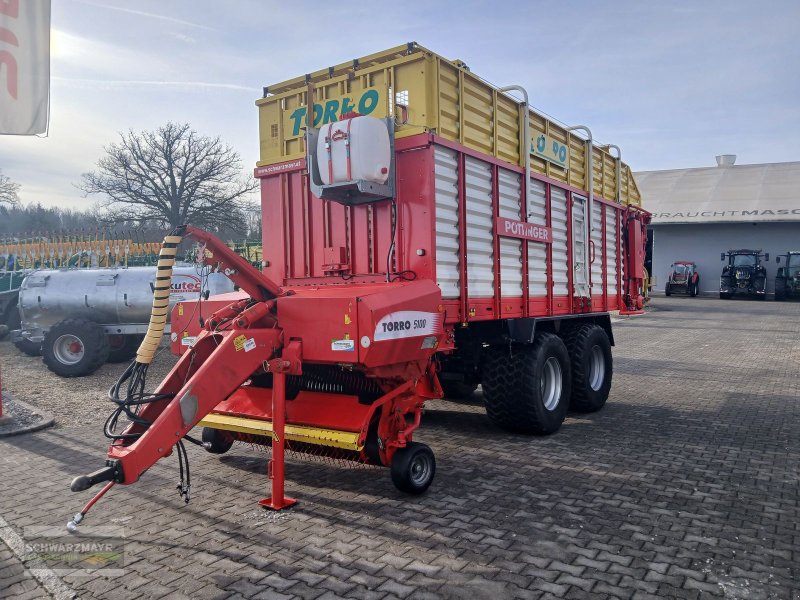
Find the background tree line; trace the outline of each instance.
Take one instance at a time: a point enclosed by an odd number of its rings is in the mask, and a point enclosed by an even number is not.
[[[158,239],[165,230],[187,223],[208,229],[223,239],[261,239],[261,214],[256,192],[259,183],[252,175],[244,172],[239,154],[218,137],[203,136],[186,124],[168,123],[152,131],[128,131],[119,133],[119,141],[107,145],[93,172],[83,174],[76,187],[84,197],[93,196],[97,200],[90,210],[81,210],[24,203],[24,189],[0,172],[0,238],[31,237],[42,232],[81,231],[86,232],[101,230],[120,232],[136,230],[146,238]]]

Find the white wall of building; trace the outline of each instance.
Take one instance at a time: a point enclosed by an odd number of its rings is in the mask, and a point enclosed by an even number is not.
[[[767,268],[767,294],[774,294],[774,280],[778,266],[775,261],[775,256],[791,250],[800,250],[800,222],[790,223],[774,223],[740,224],[726,223],[712,224],[708,223],[698,224],[653,225],[653,236],[652,273],[656,278],[653,294],[663,294],[671,263],[677,260],[695,261],[701,278],[700,286],[702,293],[718,295],[719,290],[719,279],[723,264],[720,259],[720,253],[733,249],[759,249],[770,254],[770,261],[765,264]]]

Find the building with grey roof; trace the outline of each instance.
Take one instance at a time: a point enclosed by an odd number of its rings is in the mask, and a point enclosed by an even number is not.
[[[650,236],[650,270],[654,278],[653,291],[662,295],[671,263],[680,259],[697,263],[701,278],[700,287],[702,294],[718,294],[722,265],[719,254],[731,249],[754,248],[771,254],[767,264],[767,291],[770,296],[774,293],[774,278],[778,267],[774,257],[789,250],[800,249],[800,162],[735,165],[735,155],[717,156],[717,167],[638,172],[634,175],[643,197],[643,207],[653,214]]]

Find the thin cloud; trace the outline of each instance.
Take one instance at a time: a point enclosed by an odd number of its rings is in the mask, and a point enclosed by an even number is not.
[[[76,0],[84,4],[106,9],[113,10],[150,18],[179,24],[187,26],[211,31],[215,30],[214,28],[204,25],[164,15],[142,11],[95,2],[90,0]]]
[[[194,81],[170,81],[148,80],[122,80],[88,79],[53,76],[51,80],[64,82],[70,84],[75,84],[80,87],[96,87],[106,89],[126,87],[131,87],[136,88],[142,86],[165,87],[206,88],[235,90],[236,91],[261,92],[262,90],[258,88],[226,83]]]

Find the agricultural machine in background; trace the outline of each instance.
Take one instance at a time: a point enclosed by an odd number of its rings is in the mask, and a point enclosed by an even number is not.
[[[760,250],[739,249],[721,253],[721,260],[728,262],[724,265],[720,281],[720,290],[719,295],[721,299],[728,299],[734,296],[746,296],[755,297],[763,301],[766,297],[766,288],[767,276],[765,266],[761,264],[761,258],[769,262],[769,253],[762,254]]]
[[[126,362],[133,358],[147,330],[154,286],[158,274],[157,267],[144,267],[93,269],[37,270],[26,276],[18,292],[18,310],[20,322],[12,337],[18,349],[32,356],[42,355],[44,364],[53,372],[63,377],[90,375],[106,362]],[[201,292],[212,295],[231,292],[235,287],[223,273],[208,273],[191,265],[175,266],[170,289],[170,307],[181,301],[197,300]]]
[[[410,494],[422,494],[432,483],[436,466],[432,448],[414,440],[425,402],[443,397],[440,379],[469,388],[481,382],[488,417],[503,429],[529,434],[550,434],[560,428],[568,408],[591,412],[604,406],[611,387],[613,334],[609,312],[641,313],[643,304],[645,238],[650,215],[642,210],[635,182],[615,146],[597,147],[587,127],[564,128],[530,109],[522,87],[494,88],[465,68],[413,43],[268,87],[259,101],[261,157],[254,174],[260,180],[263,217],[263,270],[255,269],[212,235],[187,225],[171,233],[162,246],[150,327],[135,359],[110,394],[116,406],[104,429],[111,442],[105,467],[72,481],[74,492],[105,482],[105,486],[68,525],[73,530],[91,506],[116,483],[133,484],[159,459],[175,452],[181,466],[180,493],[189,499],[188,460],[184,440],[222,454],[237,440],[271,446],[272,495],[261,504],[279,510],[295,502],[283,494],[285,448],[389,467],[395,487]],[[228,275],[240,291],[202,301],[203,319],[197,318],[194,303],[180,302],[173,311],[172,346],[180,358],[166,379],[148,393],[146,374],[166,322],[172,258],[183,237],[198,241],[203,268]],[[525,96],[521,102],[504,93],[514,89]]]
[[[698,295],[700,291],[699,285],[700,281],[700,277],[695,263],[688,261],[677,261],[670,265],[670,272],[665,285],[665,295],[670,296],[674,293],[682,293],[694,297]]]
[[[777,273],[775,280],[775,300],[780,301],[791,298],[800,298],[800,251],[791,251],[784,254],[776,256],[776,262],[780,264],[781,258],[785,258],[785,266],[779,267]]]
[[[132,236],[117,235],[110,232],[98,230],[92,233],[71,231],[65,232],[42,232],[22,239],[0,240],[0,324],[6,324],[9,331],[19,330],[22,322],[18,311],[19,291],[27,275],[43,269],[75,270],[91,268],[126,268],[130,266],[154,265],[160,244],[141,241]],[[39,355],[40,344],[17,337],[17,348],[28,355]]]
[[[91,374],[106,362],[127,362],[134,356],[147,327],[159,252],[161,243],[144,241],[149,234],[139,231],[126,236],[109,231],[98,231],[93,233],[61,232],[43,232],[24,240],[0,241],[0,323],[6,323],[17,349],[30,356],[41,356],[49,369],[60,376],[71,377]],[[171,306],[178,302],[197,299],[202,288],[208,296],[233,291],[233,283],[222,273],[209,274],[183,261],[175,270],[170,295]],[[252,263],[261,264],[261,242],[227,242],[229,247]],[[193,260],[192,252],[188,252],[186,259]]]

